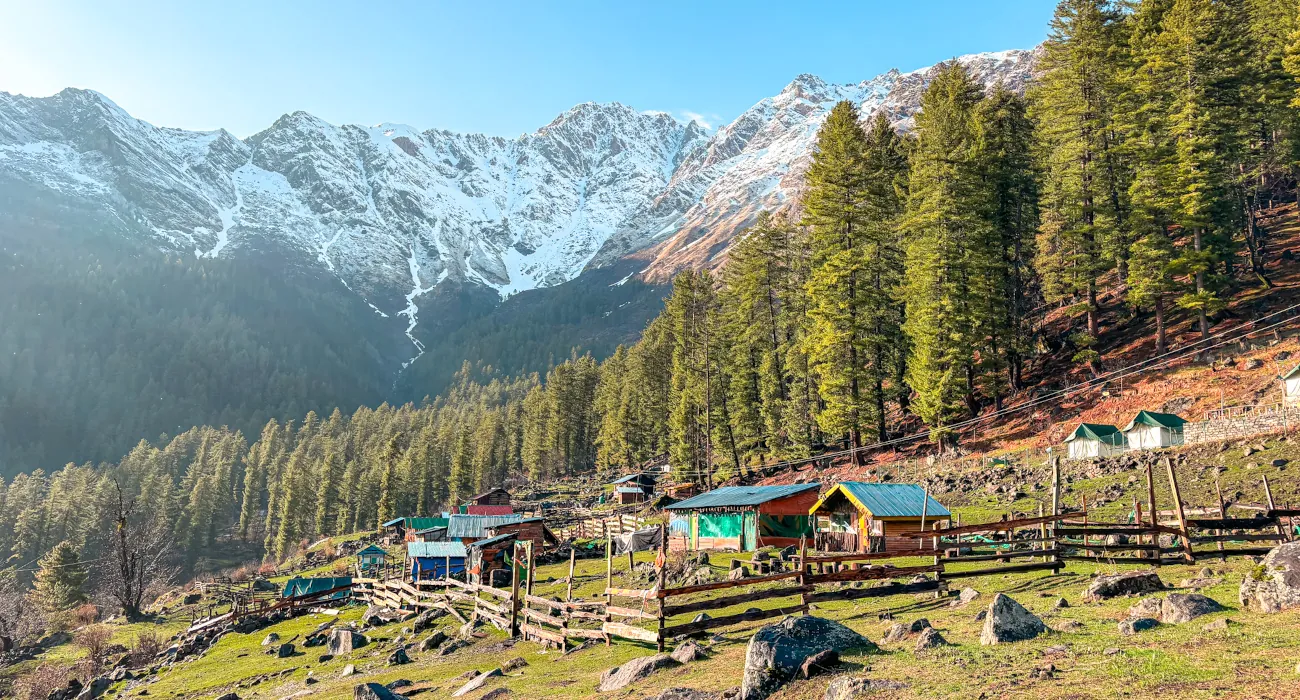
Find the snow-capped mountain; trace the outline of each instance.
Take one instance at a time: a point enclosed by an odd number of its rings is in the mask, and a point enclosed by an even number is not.
[[[289,113],[258,134],[241,140],[224,131],[196,132],[157,127],[134,118],[96,91],[69,89],[44,99],[0,93],[0,215],[59,219],[184,255],[230,258],[286,251],[304,268],[337,277],[380,313],[404,324],[413,342],[421,297],[445,280],[482,285],[506,294],[568,281],[587,268],[633,256],[646,259],[645,276],[661,278],[684,265],[711,265],[722,259],[728,242],[763,208],[787,208],[796,201],[818,126],[837,100],[852,100],[868,116],[882,109],[906,129],[934,68],[905,73],[892,71],[855,85],[831,85],[812,75],[800,75],[775,97],[763,99],[734,121],[711,133],[695,121],[684,124],[661,112],[641,112],[620,104],[579,104],[536,132],[509,139],[383,124],[334,126],[304,112]],[[985,85],[1000,81],[1018,89],[1029,79],[1033,52],[1009,51],[960,57]]]

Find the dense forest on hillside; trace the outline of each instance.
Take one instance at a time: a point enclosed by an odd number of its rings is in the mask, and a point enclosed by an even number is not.
[[[632,467],[664,453],[677,472],[710,485],[775,459],[808,455],[829,444],[865,446],[922,422],[940,448],[958,440],[952,425],[1030,388],[1031,369],[1049,344],[1064,342],[1081,372],[1101,370],[1100,297],[1120,292],[1133,313],[1152,316],[1160,352],[1171,324],[1191,322],[1207,336],[1228,295],[1242,286],[1271,284],[1264,265],[1275,252],[1259,223],[1261,209],[1295,198],[1300,157],[1300,16],[1292,0],[1144,0],[1136,4],[1066,0],[1058,8],[1034,83],[1024,97],[996,86],[985,93],[958,63],[946,65],[927,88],[912,132],[901,134],[881,114],[865,121],[850,103],[838,104],[822,126],[798,221],[765,216],[737,240],[721,272],[687,271],[676,277],[665,306],[637,341],[601,360],[574,354],[542,375],[511,376],[491,367],[466,365],[446,392],[428,402],[266,423],[258,436],[206,426],[133,449],[117,463],[18,476],[8,485],[0,512],[0,544],[20,568],[63,540],[72,541],[87,560],[98,556],[104,511],[94,508],[119,486],[154,505],[147,516],[172,532],[185,566],[194,570],[212,542],[231,537],[277,560],[316,536],[369,528],[393,515],[435,511],[512,477],[535,479]],[[1046,309],[1064,309],[1076,322],[1065,338],[1044,338],[1041,320]]]

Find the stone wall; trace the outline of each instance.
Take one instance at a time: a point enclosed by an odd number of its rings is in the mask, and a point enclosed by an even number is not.
[[[1247,438],[1263,434],[1281,432],[1289,425],[1294,429],[1300,418],[1300,410],[1295,407],[1288,407],[1285,414],[1280,410],[1263,411],[1230,418],[1186,423],[1184,427],[1184,441],[1188,445]]]

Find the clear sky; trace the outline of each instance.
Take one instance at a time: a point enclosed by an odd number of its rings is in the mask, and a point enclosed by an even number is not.
[[[894,67],[909,71],[964,53],[1031,47],[1044,39],[1055,2],[1048,0],[949,0],[810,2],[547,1],[353,2],[96,0],[0,0],[0,90],[42,97],[69,86],[97,89],[138,117],[158,125],[197,129],[224,127],[241,137],[260,131],[285,112],[303,109],[333,123],[391,123],[509,136],[536,129],[576,103],[618,101],[638,109],[699,116],[711,126],[725,123],[765,96],[774,95],[798,73],[813,73],[835,83],[858,82]]]

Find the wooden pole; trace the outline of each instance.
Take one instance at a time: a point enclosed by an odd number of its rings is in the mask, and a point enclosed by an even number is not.
[[[1270,511],[1275,510],[1275,506],[1269,482],[1266,474],[1263,478],[1263,486],[1265,491],[1267,506]],[[1289,537],[1281,524],[1280,519],[1274,518],[1277,533],[1289,542]]]
[[[1221,490],[1219,473],[1216,466],[1215,475],[1215,488],[1218,507],[1218,511],[1220,519],[1226,518],[1226,510]],[[1224,549],[1224,545],[1222,541],[1216,542],[1217,548],[1220,553],[1220,560],[1226,562],[1227,557]],[[1222,535],[1224,530],[1216,528],[1215,535]]]
[[[517,637],[519,633],[518,619],[520,594],[519,577],[520,572],[519,561],[519,543],[516,543],[511,556],[512,573],[510,607],[510,628],[509,633],[512,638]]]
[[[1087,499],[1085,494],[1081,498],[1083,513],[1083,519],[1084,533],[1083,538],[1084,552],[1085,556],[1092,556],[1092,554],[1088,547],[1090,540],[1088,533],[1087,535],[1088,515]]]
[[[607,605],[612,604],[612,597],[608,592],[612,585],[612,546],[611,542],[607,537],[606,546],[606,563],[607,567],[606,584],[606,594],[605,596]]]
[[[926,524],[928,500],[929,500],[928,493],[928,482],[924,485],[922,510],[920,524],[920,531],[924,533]],[[918,538],[918,549],[922,549],[924,540],[922,538]]]
[[[659,591],[664,590],[666,585],[667,537],[668,537],[666,523],[660,522],[660,539],[659,554],[655,562],[657,569],[657,582],[656,586],[657,604],[657,651],[662,653],[665,649],[664,631],[665,627],[665,598],[657,595]]]
[[[1184,557],[1188,564],[1194,563],[1195,559],[1190,540],[1190,535],[1172,460],[1166,456],[1164,460],[1175,506],[1175,510],[1183,540]]]
[[[526,592],[527,595],[532,595],[535,577],[534,572],[535,555],[534,548],[534,542],[529,539],[526,544],[528,555],[527,581]]]
[[[1060,457],[1054,454],[1050,459],[1052,486],[1052,515],[1055,517],[1060,515],[1060,498],[1061,490]],[[1059,526],[1059,520],[1052,520],[1052,527],[1053,549],[1057,550],[1054,559],[1058,566],[1063,561],[1056,533]]]
[[[1153,471],[1150,462],[1146,462],[1145,471],[1148,496],[1148,506],[1152,528],[1150,536],[1150,543],[1158,546],[1160,534],[1154,528],[1158,523],[1158,512],[1156,508],[1156,504]],[[1155,566],[1159,568],[1162,557],[1161,553],[1157,550],[1154,558]]]
[[[801,534],[800,541],[800,551],[798,561],[799,573],[798,580],[800,587],[804,587],[807,573],[807,567],[805,563],[807,552],[807,546],[806,535]],[[804,591],[800,593],[802,607],[806,611],[810,603],[808,592]]]
[[[570,548],[570,558],[568,574],[568,579],[566,597],[566,602],[571,602],[573,598],[573,581],[575,569],[576,549]]]
[[[1133,520],[1136,525],[1140,527],[1143,526],[1144,521],[1141,503],[1135,493],[1132,498],[1134,515]],[[1145,551],[1138,551],[1135,555],[1139,558],[1146,558],[1148,553]],[[1137,542],[1140,544],[1145,541],[1145,536],[1141,534],[1137,534]]]
[[[1047,531],[1046,522],[1041,522],[1039,526],[1041,543],[1040,541],[1038,548],[1044,550],[1048,549],[1047,544]],[[1041,501],[1038,505],[1038,515],[1041,519],[1044,515],[1044,507]],[[1043,562],[1047,562],[1048,558],[1047,556],[1042,557]]]

